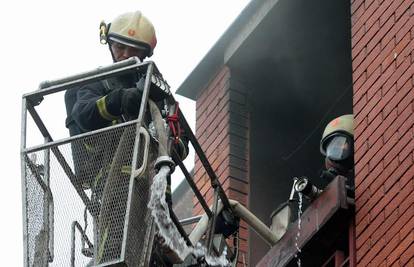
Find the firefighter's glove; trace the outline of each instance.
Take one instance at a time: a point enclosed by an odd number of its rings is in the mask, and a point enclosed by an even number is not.
[[[137,88],[133,87],[134,88],[121,89],[121,110],[122,114],[126,115],[129,119],[136,118],[138,117],[142,95],[141,90],[140,92]]]

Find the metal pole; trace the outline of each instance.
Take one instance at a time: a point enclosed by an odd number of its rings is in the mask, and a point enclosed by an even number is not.
[[[139,146],[140,138],[140,129],[148,101],[151,82],[151,77],[153,72],[154,66],[154,62],[149,61],[148,67],[146,73],[146,77],[144,85],[138,117],[136,121],[136,129],[134,146],[133,150],[132,165],[132,170],[136,170],[137,164]],[[129,222],[130,215],[132,211],[130,211],[132,194],[135,182],[134,175],[132,171],[129,184],[128,196],[125,217],[123,233],[122,247],[121,252],[121,259],[124,260],[126,253],[127,237]]]
[[[48,193],[45,192],[44,200],[44,220],[46,227],[47,232],[48,230],[49,255],[49,262],[53,262],[54,256],[54,209],[53,196],[50,187],[50,150],[48,149],[44,151],[44,159],[45,157],[44,164],[44,182],[48,189]],[[50,140],[47,138],[45,138],[45,144]]]
[[[71,76],[49,81],[44,81],[39,85],[39,89],[41,90],[45,90],[45,89],[50,87],[59,85],[70,82],[76,81],[82,79],[88,79],[93,76],[104,73],[119,69],[123,67],[125,67],[140,63],[140,60],[136,57],[132,57],[125,60],[113,63],[113,64],[106,66],[97,68],[91,71],[88,71],[77,74]]]
[[[198,200],[205,211],[210,219],[213,215],[207,203],[198,189],[192,177],[181,160],[178,159],[178,157],[177,153],[173,148],[173,157],[178,164],[186,179],[189,185],[193,191]]]
[[[130,121],[103,128],[88,132],[87,132],[70,137],[61,139],[56,141],[50,141],[46,144],[44,144],[27,148],[22,151],[25,153],[30,153],[35,152],[57,146],[63,145],[80,139],[106,132],[114,130],[118,128],[122,128],[132,124],[136,123],[136,120],[132,120],[134,121]]]
[[[193,246],[193,245],[187,234],[180,223],[180,222],[171,207],[169,210],[170,217],[173,222],[177,228],[177,229],[181,235],[185,240],[188,246]]]
[[[196,223],[202,218],[202,215],[198,215],[196,216],[195,216],[183,219],[179,221],[182,226],[184,226]]]
[[[27,119],[27,102],[25,98],[22,98],[22,105],[21,128],[21,177],[22,199],[22,208],[23,230],[23,266],[29,266],[28,255],[28,229],[27,207],[26,184],[26,164],[23,155],[23,151],[26,147],[26,141]]]
[[[213,215],[211,219],[210,217],[209,227],[209,231],[207,239],[207,252],[210,256],[213,248],[213,242],[215,231],[216,221],[218,214],[218,205],[219,195],[218,188],[215,188],[214,193],[213,211]]]

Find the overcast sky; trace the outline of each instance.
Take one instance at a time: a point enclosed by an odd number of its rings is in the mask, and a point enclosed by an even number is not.
[[[171,1],[151,0],[83,1],[79,0],[63,1],[53,0],[24,1],[2,1],[0,8],[1,36],[0,46],[1,60],[1,98],[0,113],[2,118],[1,151],[1,190],[0,194],[1,206],[0,234],[1,240],[0,246],[1,266],[22,266],[23,257],[22,246],[22,207],[20,157],[21,115],[21,98],[23,94],[35,91],[41,81],[59,78],[111,64],[111,58],[107,47],[100,44],[98,28],[101,20],[109,22],[118,14],[129,11],[141,10],[154,24],[157,32],[158,44],[151,59],[155,62],[174,92],[247,4],[248,0],[210,0],[206,1],[184,0]],[[67,130],[64,126],[64,106],[63,99],[59,98],[44,113],[51,128],[52,137],[56,140],[68,135]],[[195,106],[193,101],[175,95],[188,120],[194,129]]]

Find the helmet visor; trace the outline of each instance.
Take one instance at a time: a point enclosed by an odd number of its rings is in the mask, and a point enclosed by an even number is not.
[[[141,44],[140,44],[136,41],[132,41],[125,38],[120,37],[111,35],[109,37],[108,35],[109,43],[110,44],[112,44],[114,42],[120,43],[124,45],[128,46],[148,52],[149,48],[147,45]]]
[[[331,139],[326,148],[326,154],[329,159],[335,161],[341,161],[346,159],[352,156],[353,150],[351,140],[345,136],[336,136]]]

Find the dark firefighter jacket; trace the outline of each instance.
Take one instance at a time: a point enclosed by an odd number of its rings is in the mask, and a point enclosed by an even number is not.
[[[120,77],[94,82],[80,87],[67,90],[65,94],[65,100],[67,115],[66,126],[72,136],[113,125],[121,121],[120,106],[120,96],[113,98],[113,94],[123,88],[130,88],[136,86],[143,91],[144,80],[131,75],[125,75]],[[105,166],[109,164],[112,155],[108,154],[107,148],[107,143],[99,143],[99,140],[91,140],[91,138],[84,138],[72,143],[72,152],[76,176],[84,188],[89,188],[96,183],[96,175],[103,175],[102,170]],[[105,138],[110,142],[117,142],[120,136],[115,136],[109,133]],[[184,150],[188,151],[188,138],[185,136],[181,136],[181,140],[185,148]],[[150,95],[154,99],[162,99],[159,95],[152,95],[151,89]],[[157,101],[158,106],[162,109],[162,101]],[[112,93],[112,97],[107,97],[109,93]],[[177,151],[181,150],[178,147]],[[137,86],[137,79],[139,81]]]
[[[108,98],[106,96],[111,92],[116,93],[117,89],[128,88],[135,86],[135,80],[131,77],[123,77],[119,78],[116,78],[94,82],[90,84],[85,85],[80,88],[75,88],[71,90],[66,90],[65,99],[67,113],[66,126],[69,130],[71,136],[109,126],[117,122],[121,119],[119,110],[120,104],[120,96]]]
[[[119,93],[118,89],[134,87],[137,79],[129,75],[95,82],[79,87],[67,90],[65,94],[65,101],[67,116],[65,124],[72,136],[113,125],[121,121],[120,106],[120,96],[113,95]],[[97,140],[92,137],[78,140],[71,143],[75,172],[77,178],[76,182],[86,189],[96,185],[97,177],[104,176],[105,165],[110,164],[111,156],[105,148],[104,140]],[[117,142],[120,136],[117,136],[113,133],[105,133],[105,142]],[[112,93],[112,97],[107,97],[108,93]]]

